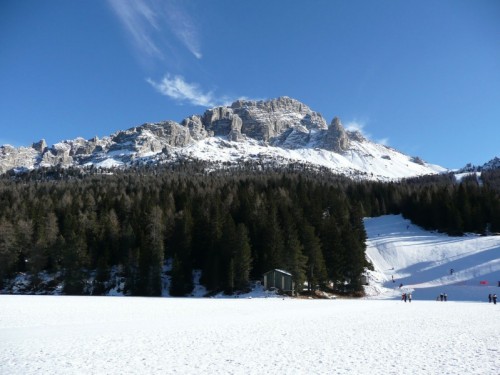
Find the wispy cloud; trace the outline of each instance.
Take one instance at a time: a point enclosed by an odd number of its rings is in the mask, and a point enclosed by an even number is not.
[[[163,54],[155,42],[153,35],[155,30],[159,30],[158,19],[157,15],[146,1],[140,0],[135,1],[107,0],[124,26],[131,36],[135,47],[142,52],[146,53],[152,57],[162,58]]]
[[[147,79],[147,82],[151,84],[157,91],[164,95],[181,102],[188,102],[195,105],[209,107],[218,105],[221,102],[215,98],[213,92],[203,92],[197,83],[187,83],[182,76],[172,76],[168,74],[159,82],[156,82],[151,79]]]
[[[389,146],[389,138],[384,138],[376,140],[376,142],[385,146]]]
[[[201,50],[198,32],[198,29],[193,22],[192,18],[180,8],[171,3],[167,2],[165,5],[165,10],[164,14],[167,16],[168,24],[171,30],[190,52],[198,59],[202,58]]]
[[[222,105],[228,105],[237,100],[251,100],[246,97],[240,97],[218,96],[212,91],[203,91],[197,83],[188,83],[183,76],[166,74],[161,81],[157,82],[149,78],[146,81],[160,93],[180,103],[188,102],[189,104],[207,107],[212,107]]]
[[[356,131],[361,133],[364,137],[368,139],[372,139],[372,135],[365,130],[367,122],[358,120],[355,119],[345,124],[345,129],[349,131]],[[374,141],[377,143],[387,146],[389,145],[389,138],[382,138]]]
[[[139,51],[148,54],[148,56],[163,59],[167,58],[166,51],[165,33],[171,33],[198,59],[202,58],[201,48],[197,29],[189,14],[179,7],[174,4],[170,1],[150,0],[135,0],[131,1],[121,0],[108,0],[111,7],[124,26],[127,31],[132,37],[135,48]]]
[[[357,131],[364,135],[365,136],[367,136],[364,129],[366,125],[367,124],[363,121],[353,120],[345,124],[345,129],[349,131]]]

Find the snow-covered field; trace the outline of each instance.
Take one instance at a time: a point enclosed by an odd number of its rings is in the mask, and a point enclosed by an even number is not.
[[[500,369],[500,304],[455,302],[415,301],[411,303],[389,300],[305,300],[273,298],[233,299],[192,299],[48,296],[4,296],[0,297],[0,374],[259,374],[271,372],[284,374],[498,374]]]
[[[424,231],[397,215],[364,220],[369,237],[367,254],[376,268],[370,275],[369,296],[363,299],[320,300],[280,298],[254,290],[253,298],[164,298],[29,296],[0,295],[0,374],[260,374],[272,371],[279,374],[500,374],[500,304],[487,303],[487,293],[500,293],[496,283],[500,278],[500,236],[483,237],[473,236],[458,238]],[[412,292],[414,299],[411,303],[400,301],[402,291]],[[441,293],[448,293],[449,302],[436,302],[435,297]]]

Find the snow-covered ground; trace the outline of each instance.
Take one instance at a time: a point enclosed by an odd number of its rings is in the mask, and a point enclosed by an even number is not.
[[[484,236],[472,235],[461,237],[451,237],[443,234],[426,231],[397,215],[389,215],[381,217],[364,219],[368,237],[366,254],[375,267],[375,272],[370,272],[370,285],[366,291],[375,298],[401,298],[402,292],[413,292],[413,298],[421,300],[435,300],[440,293],[447,294],[449,300],[458,301],[486,301],[489,293],[500,294],[500,236]]]
[[[271,372],[282,374],[498,374],[500,367],[500,304],[453,302],[415,301],[410,304],[391,300],[310,300],[273,298],[231,299],[199,299],[45,296],[23,296],[1,295],[0,300],[0,374],[259,374]]]

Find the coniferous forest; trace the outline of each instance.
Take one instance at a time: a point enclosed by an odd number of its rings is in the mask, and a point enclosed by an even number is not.
[[[299,165],[290,165],[286,171],[245,165],[238,169],[224,169],[207,172],[207,165],[190,162],[176,165],[107,170],[97,169],[41,169],[19,174],[6,174],[0,178],[0,285],[19,272],[29,274],[35,291],[41,271],[60,275],[65,294],[105,294],[111,267],[119,267],[125,278],[125,295],[160,296],[165,262],[169,260],[170,294],[176,296],[188,295],[193,289],[193,270],[201,270],[201,282],[209,291],[231,293],[247,290],[251,280],[259,280],[265,272],[275,267],[291,272],[297,285],[307,284],[312,289],[330,286],[339,291],[355,293],[362,291],[361,275],[368,264],[365,258],[365,234],[363,217],[400,213],[422,227],[458,236],[468,232],[482,233],[500,232],[500,171],[483,172],[481,179],[467,178],[457,183],[452,175],[429,176],[388,183],[350,180],[323,170],[311,170]],[[85,283],[91,273],[93,281],[91,293]]]

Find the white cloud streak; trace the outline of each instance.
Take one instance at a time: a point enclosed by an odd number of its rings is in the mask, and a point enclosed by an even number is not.
[[[152,57],[160,59],[166,58],[165,53],[166,46],[161,42],[165,40],[163,33],[167,30],[177,38],[184,46],[191,53],[199,60],[202,56],[197,27],[189,15],[181,8],[174,5],[171,1],[149,0],[107,0],[111,7],[124,26],[127,31],[132,37],[134,46],[138,51],[143,52]]]
[[[237,100],[258,100],[245,97],[216,96],[213,91],[204,92],[197,83],[190,83],[185,81],[184,77],[177,75],[166,74],[161,81],[157,82],[149,78],[146,81],[160,93],[180,103],[188,102],[189,104],[206,107],[212,107],[224,105],[228,105]]]
[[[159,82],[156,82],[151,79],[147,79],[147,82],[151,84],[157,91],[164,95],[181,102],[188,102],[194,105],[209,107],[212,107],[220,104],[220,100],[216,99],[211,91],[207,92],[203,92],[197,83],[187,83],[182,76],[172,76],[168,74]]]
[[[377,140],[376,143],[383,144],[381,145],[388,146],[389,144],[389,138],[384,138]]]
[[[160,49],[155,42],[153,36],[153,30],[159,30],[157,15],[145,1],[141,0],[134,1],[108,0],[109,3],[124,26],[132,37],[134,45],[137,49],[148,54],[150,57],[163,58],[163,55]]]
[[[167,2],[165,5],[165,11],[164,13],[167,18],[170,29],[184,45],[197,59],[201,59],[202,57],[197,28],[194,24],[190,16],[181,9],[177,7],[172,3]]]
[[[356,131],[361,133],[364,137],[368,139],[372,139],[372,135],[365,131],[366,124],[365,120],[363,121],[353,120],[345,124],[345,129],[348,131]],[[389,144],[389,138],[383,138],[381,139],[375,140],[375,142],[383,145],[388,146]]]
[[[356,121],[358,120],[354,120],[347,123],[346,122],[345,128],[346,130],[351,131],[357,131],[364,135],[366,135],[364,131],[364,128],[366,124],[364,122]]]

